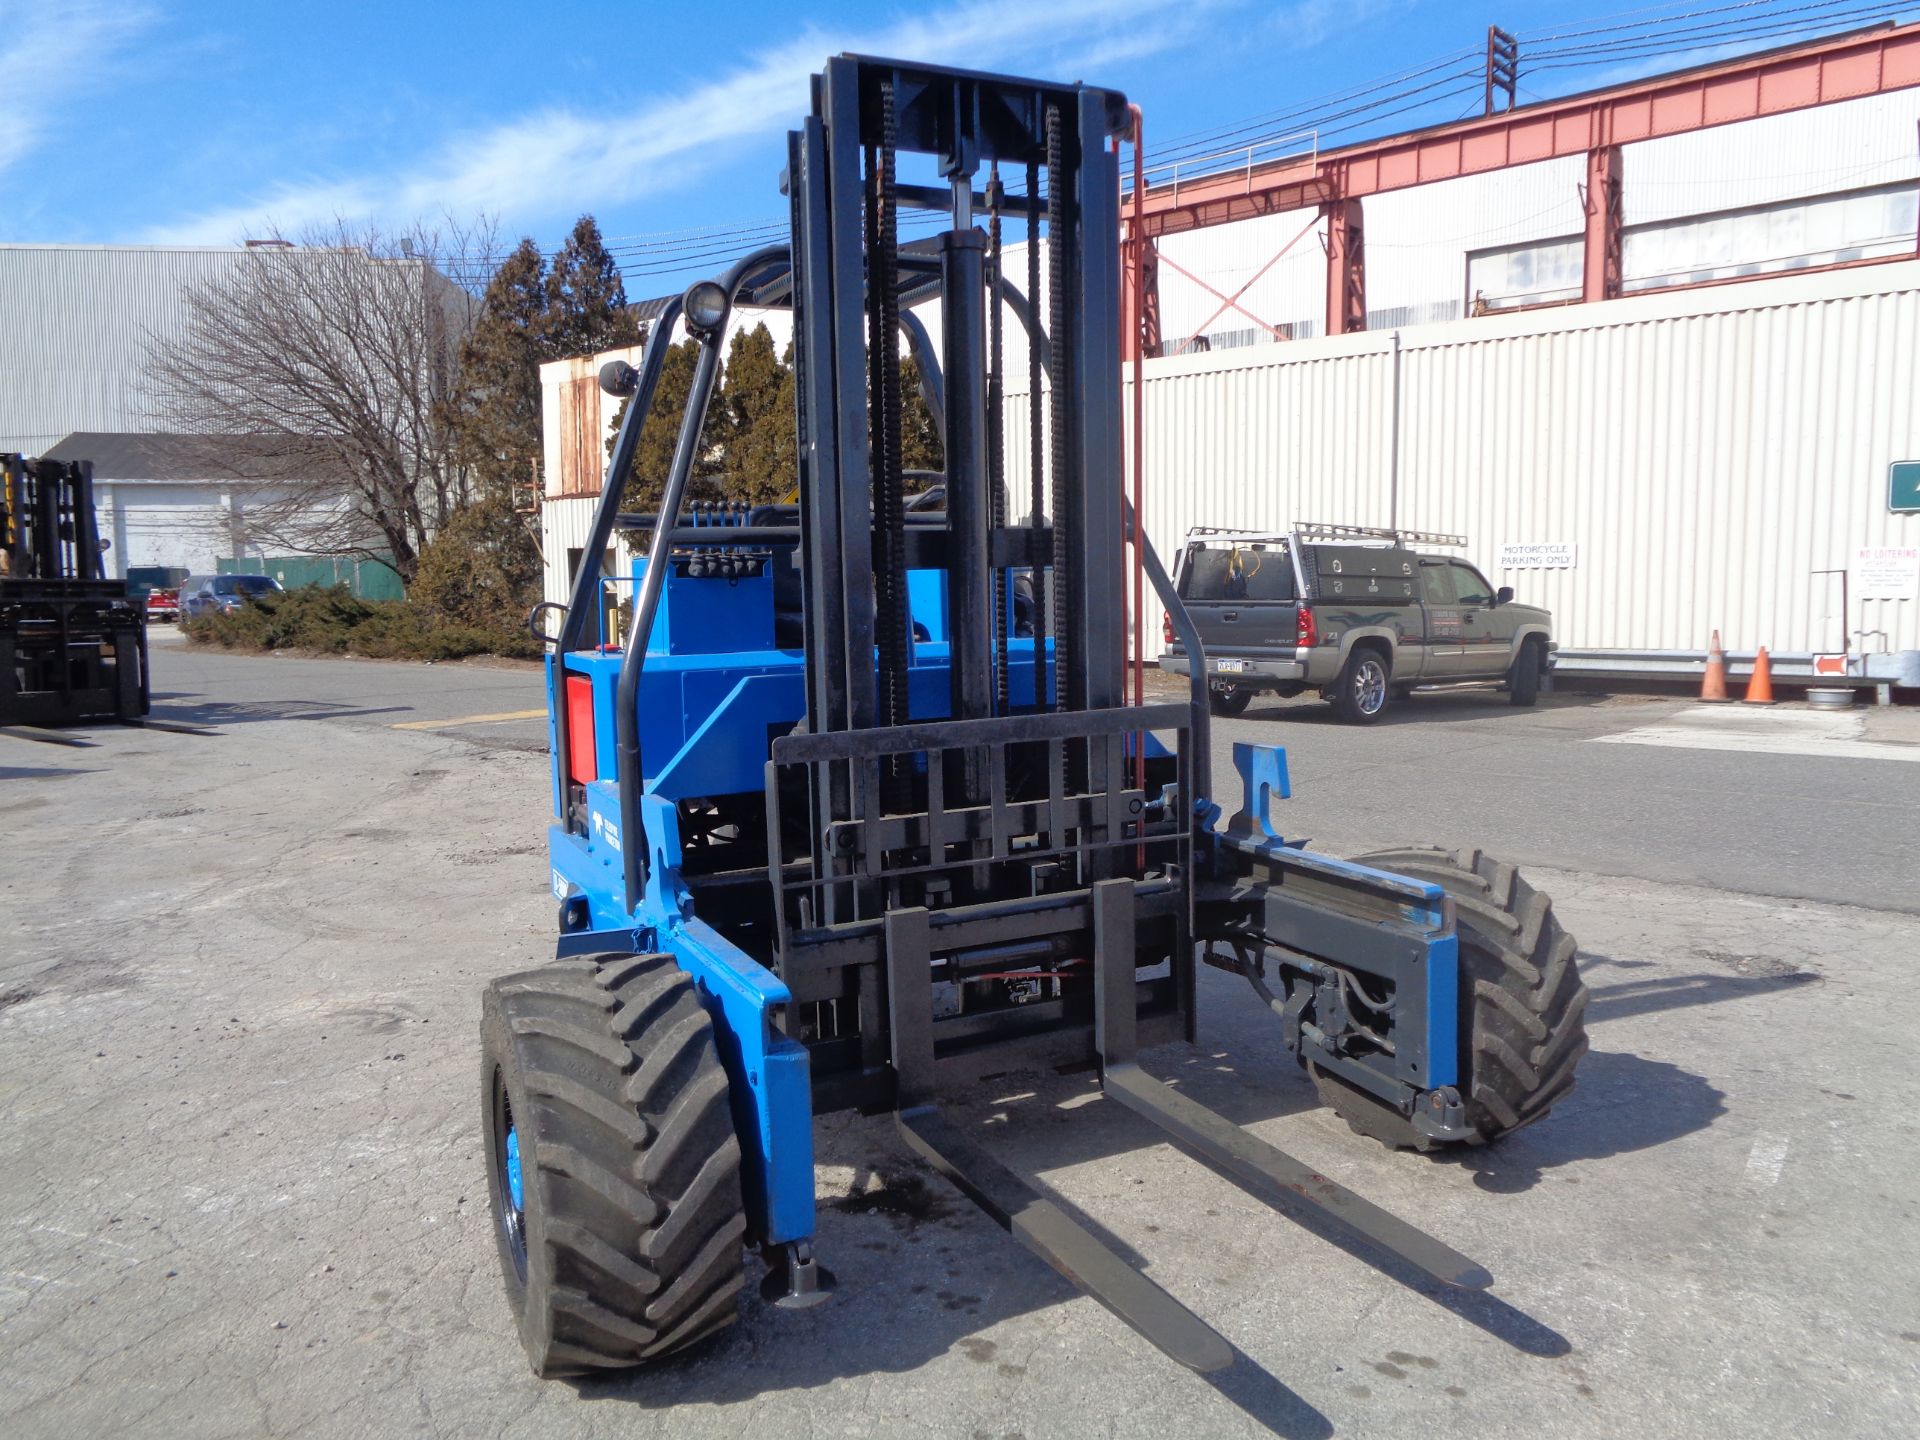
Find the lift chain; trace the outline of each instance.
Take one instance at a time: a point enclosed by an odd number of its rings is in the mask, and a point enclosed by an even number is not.
[[[881,136],[877,154],[871,149],[868,245],[869,353],[875,520],[881,539],[881,564],[875,581],[880,675],[881,724],[892,728],[908,719],[908,631],[906,602],[905,527],[897,260],[898,248],[896,162],[897,126],[894,86],[890,79],[880,82]],[[888,808],[902,805],[905,772],[897,758],[886,769]]]
[[[989,343],[986,427],[992,528],[997,532],[1007,525],[1007,495],[1004,470],[1003,358],[1003,317],[998,289],[1002,263],[1002,233],[998,161],[993,161],[988,175],[989,243],[986,271],[986,291],[989,321]],[[995,714],[1005,715],[1010,711],[1010,670],[1008,644],[1011,631],[1006,571],[995,569],[990,571],[993,593],[993,646],[995,661]]]
[[[1041,244],[1037,217],[1040,189],[1039,164],[1031,160],[1026,164],[1027,233],[1027,297],[1030,318],[1028,354],[1028,405],[1030,506],[1028,524],[1038,530],[1045,522],[1045,469],[1042,368],[1045,350],[1044,337],[1039,335],[1040,255]],[[1049,579],[1044,567],[1036,565],[1033,572],[1034,591],[1032,608],[1036,682],[1035,709],[1046,709],[1045,685],[1046,641],[1049,628]]]

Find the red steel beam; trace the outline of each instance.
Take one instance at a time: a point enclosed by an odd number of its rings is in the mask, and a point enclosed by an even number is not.
[[[1326,246],[1328,259],[1324,332],[1329,336],[1363,331],[1366,327],[1364,237],[1362,206],[1357,198],[1335,201],[1322,208],[1327,224]]]
[[[1621,149],[1608,144],[1588,151],[1586,180],[1581,192],[1585,211],[1583,285],[1582,300],[1589,303],[1618,298],[1623,291],[1624,214]]]
[[[1546,160],[1920,86],[1920,24],[1843,35],[1582,95],[1331,151],[1304,165],[1297,160],[1148,189],[1140,222],[1148,236],[1170,234]]]

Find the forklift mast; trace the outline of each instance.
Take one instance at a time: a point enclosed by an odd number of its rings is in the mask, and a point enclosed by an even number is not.
[[[1118,94],[842,56],[816,80],[814,114],[789,140],[808,732],[775,740],[769,787],[779,973],[801,993],[834,1002],[813,1015],[816,1082],[840,1072],[926,1098],[939,1061],[1015,1046],[1056,1064],[1094,1060],[1090,987],[1067,981],[1092,963],[1092,884],[1121,879],[1141,923],[1127,925],[1128,970],[1156,971],[1143,996],[1149,1022],[1169,1037],[1190,1030],[1189,825],[1132,783],[1128,761],[1150,729],[1175,737],[1172,751],[1154,743],[1156,778],[1173,779],[1189,719],[1188,708],[1125,709],[1116,158],[1108,143],[1129,121]],[[903,315],[929,301],[941,342],[920,368],[939,377],[945,524],[909,524],[901,427]],[[917,943],[939,996],[939,1019],[883,1022],[890,966]],[[944,607],[945,664],[914,643],[908,573]],[[1010,421],[1033,439],[1024,494],[1013,500],[1002,460]],[[1010,311],[1027,331],[1024,395],[1009,395],[1003,328]],[[1009,282],[1001,231],[1009,216],[1024,223],[1028,275]],[[1031,975],[1019,1005],[1002,1005],[973,973]],[[934,211],[943,223],[928,242],[902,247],[899,216]],[[1028,625],[1014,625],[1016,578],[1032,589]],[[1044,251],[1046,324],[1028,299]],[[939,184],[913,183],[900,172],[912,160]],[[866,963],[841,963],[851,945]]]

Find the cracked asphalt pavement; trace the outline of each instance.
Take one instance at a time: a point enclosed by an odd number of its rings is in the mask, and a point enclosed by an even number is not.
[[[1510,736],[1532,787],[1577,783],[1601,830],[1634,811],[1648,846],[1611,866],[1573,803],[1552,828],[1504,794],[1486,802],[1486,843],[1529,865],[1580,941],[1593,1000],[1580,1087],[1548,1121],[1490,1150],[1434,1159],[1384,1152],[1320,1110],[1255,997],[1231,976],[1202,971],[1200,1044],[1148,1051],[1146,1068],[1488,1266],[1492,1295],[1443,1294],[1279,1214],[1175,1151],[1081,1076],[1007,1075],[955,1108],[994,1151],[1122,1245],[1241,1352],[1233,1369],[1207,1380],[1180,1370],[1017,1246],[907,1152],[883,1117],[819,1120],[820,1253],[840,1284],[832,1303],[796,1314],[743,1297],[739,1325],[695,1354],[646,1372],[579,1384],[533,1381],[515,1341],[497,1273],[480,1153],[476,1026],[482,984],[547,952],[553,920],[543,861],[548,779],[537,726],[394,730],[396,722],[520,711],[533,687],[525,672],[203,656],[160,646],[158,714],[208,723],[211,737],[98,728],[76,749],[0,742],[0,1433],[8,1437],[137,1436],[1428,1436],[1847,1436],[1920,1432],[1920,1216],[1915,1195],[1919,924],[1910,895],[1842,906],[1793,893],[1846,894],[1847,874],[1911,860],[1912,764],[1583,743],[1646,720],[1642,707],[1451,710],[1360,736],[1283,713],[1221,726],[1219,739],[1282,739],[1326,775],[1291,811],[1334,848],[1459,837]],[[1789,793],[1812,834],[1856,834],[1860,857],[1812,846],[1797,873],[1744,888],[1638,875],[1662,843],[1702,848],[1650,787],[1690,784],[1707,766],[1745,778],[1724,790],[1738,855],[1770,794]],[[1400,815],[1386,768],[1439,758]],[[1847,826],[1900,801],[1882,831]],[[1705,850],[1687,879],[1718,873]]]

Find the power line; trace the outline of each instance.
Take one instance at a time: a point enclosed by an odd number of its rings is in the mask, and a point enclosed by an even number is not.
[[[1521,32],[1524,73],[1588,68],[1663,55],[1679,56],[1851,22],[1890,18],[1909,7],[1893,0],[1862,4],[1860,0],[1739,0],[1721,5],[1654,5],[1596,17],[1596,23],[1561,31]],[[1434,112],[1481,89],[1483,77],[1477,48],[1455,51],[1382,78],[1229,124],[1186,133],[1156,148],[1150,157],[1153,168],[1220,157],[1207,152],[1237,153],[1311,130],[1320,138],[1342,136],[1418,112]],[[688,273],[786,235],[789,223],[783,218],[616,236],[603,242],[623,277],[638,280]],[[919,228],[940,224],[938,213],[908,212],[901,223]],[[480,274],[505,256],[468,257],[461,268]]]
[[[1592,63],[1619,58],[1628,52],[1679,53],[1712,45],[1811,30],[1850,20],[1884,18],[1899,13],[1906,6],[1896,0],[1882,0],[1878,3],[1849,5],[1849,0],[1817,0],[1813,3],[1790,7],[1766,17],[1758,16],[1673,29],[1663,32],[1584,44],[1541,48],[1522,53],[1535,61],[1585,55],[1596,57]],[[1829,14],[1815,15],[1820,11],[1835,11]]]
[[[1306,101],[1291,109],[1270,112],[1239,121],[1228,127],[1176,136],[1155,148],[1155,155],[1180,155],[1254,129],[1273,125],[1320,113],[1325,108],[1386,90],[1397,84],[1427,75],[1436,70],[1476,58],[1480,52],[1476,49],[1454,52],[1408,71],[1367,84]]]
[[[1657,19],[1633,22],[1622,25],[1601,25],[1585,29],[1552,33],[1517,31],[1520,40],[1541,43],[1651,27],[1670,20],[1763,8],[1772,4],[1774,0],[1741,0],[1741,3],[1710,7],[1661,16]],[[1604,19],[1623,19],[1628,16],[1668,10],[1670,6],[1650,6],[1597,18]]]

